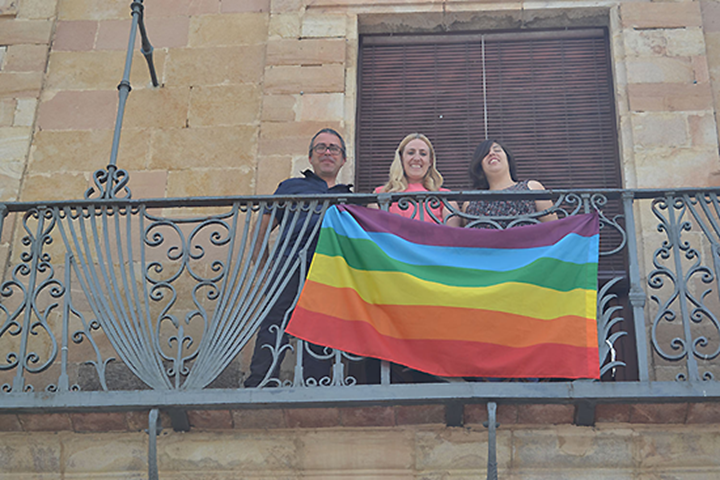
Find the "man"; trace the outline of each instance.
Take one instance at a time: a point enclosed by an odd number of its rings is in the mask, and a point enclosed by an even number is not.
[[[273,195],[285,195],[351,193],[349,185],[336,183],[338,173],[346,161],[346,149],[344,140],[339,133],[332,129],[326,128],[317,132],[310,142],[308,155],[312,170],[302,172],[305,177],[288,179],[280,183]],[[271,351],[266,345],[276,348],[277,331],[271,327],[281,325],[286,313],[297,295],[300,279],[300,268],[298,268],[261,324],[258,333],[250,368],[250,374],[244,383],[245,387],[257,387],[265,377],[273,362]],[[308,239],[307,235],[312,232],[320,216],[314,212],[307,223],[305,213],[294,213],[299,216],[293,228],[291,218],[287,219],[285,228],[277,242],[288,240],[287,246],[282,253],[282,260],[287,260],[290,255],[296,242],[306,240],[311,242],[306,266],[308,267],[318,238]],[[317,381],[330,374],[330,362],[326,360],[318,360],[305,352],[303,356],[304,375],[306,379],[312,378]],[[266,211],[259,228],[262,234],[267,231],[271,217],[271,211]],[[282,220],[284,214],[293,214],[280,208],[275,215],[273,230]],[[271,376],[276,377],[286,349],[282,349]],[[283,334],[282,345],[287,344],[287,336]],[[297,257],[298,249],[294,249],[293,258]],[[280,279],[272,278],[269,285]]]

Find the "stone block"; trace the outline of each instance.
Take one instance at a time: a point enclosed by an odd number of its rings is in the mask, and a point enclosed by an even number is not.
[[[20,186],[20,179],[0,173],[0,200],[5,201],[16,201],[18,198]],[[7,258],[8,250],[8,246],[0,246],[0,257],[4,262]],[[22,164],[20,164],[20,171],[22,168]]]
[[[464,424],[482,424],[488,420],[487,404],[466,404],[464,407]]]
[[[691,63],[693,71],[695,83],[708,83],[710,78],[709,73],[708,58],[704,55],[700,55],[691,57]]]
[[[239,168],[225,168],[227,169],[169,171],[167,197],[201,196],[215,196],[248,195],[252,193],[252,186],[254,175],[254,170]]]
[[[248,476],[261,479],[264,472],[286,472],[298,467],[296,440],[294,436],[272,436],[258,432],[248,433],[236,431],[230,432],[200,432],[193,434],[194,442],[188,442],[184,434],[172,434],[165,437],[158,444],[159,468],[161,472],[181,472],[192,475],[186,479],[197,478],[206,472],[227,472],[231,477],[221,476],[216,478],[240,478]],[[248,473],[257,471],[257,475]]]
[[[596,422],[601,423],[605,422],[612,423],[627,423],[630,419],[630,405],[626,404],[600,404],[596,406]]]
[[[700,0],[701,13],[703,22],[703,30],[708,33],[720,32],[720,5],[717,1]]]
[[[232,413],[234,429],[268,429],[287,428],[284,414],[282,410],[278,409],[251,409],[246,410],[233,410]]]
[[[327,121],[339,122],[344,120],[344,115],[345,95],[342,93],[332,93],[328,94],[306,94],[298,97],[297,120],[302,121],[310,121],[329,122]]]
[[[31,127],[34,121],[38,101],[34,98],[28,99],[17,99],[17,107],[13,125],[19,127]]]
[[[390,426],[395,426],[395,416],[393,407],[374,406],[374,407],[340,408],[341,424],[346,427]]]
[[[53,42],[53,51],[88,51],[93,49],[98,27],[98,22],[89,20],[76,20],[74,21],[58,21],[56,25],[54,41]]]
[[[109,90],[100,90],[96,91],[71,91],[47,92],[47,97],[42,99],[40,105],[38,113],[38,126],[44,130],[70,130],[109,129],[113,127],[116,115],[117,101],[117,91]]]
[[[95,20],[118,19],[125,19],[129,17],[131,13],[129,8],[129,4],[123,0],[63,0],[59,2],[57,14],[59,20]]]
[[[213,125],[236,125],[257,122],[259,118],[261,97],[259,86],[246,84],[238,85],[204,86],[193,87],[190,93],[190,103],[188,117],[188,123],[189,127]]]
[[[0,45],[35,44],[49,44],[53,25],[51,20],[25,20],[6,18],[0,18]]]
[[[282,39],[284,40],[269,41],[267,45],[266,61],[268,65],[304,65],[308,64],[312,65],[334,63],[344,63],[346,55],[346,43],[344,39],[308,39],[296,40]]]
[[[633,443],[635,436],[631,430],[598,431],[584,427],[567,426],[549,430],[513,430],[513,468],[556,469],[559,464],[566,468],[599,469],[606,468],[611,465],[615,468],[633,468],[635,464]]]
[[[630,109],[634,111],[680,111],[707,110],[713,106],[712,92],[708,84],[663,84],[641,83],[627,85]]]
[[[343,65],[335,64],[317,66],[277,66],[268,68],[265,72],[264,87],[264,92],[271,94],[291,94],[344,92],[345,70]]]
[[[229,410],[191,410],[187,412],[191,427],[202,429],[229,429],[233,428],[232,417]]]
[[[132,92],[128,99],[123,125],[131,128],[174,128],[186,126],[187,121],[189,96],[190,90],[184,87],[179,88],[164,88],[139,90]]]
[[[0,461],[2,476],[14,480],[18,478],[47,478],[39,475],[59,472],[61,467],[62,449],[61,442],[57,435],[49,434],[8,433],[3,435],[3,441],[0,445]],[[17,477],[11,475],[17,473]]]
[[[621,4],[620,9],[621,23],[623,27],[640,29],[647,28],[674,28],[697,27],[702,26],[702,15],[700,9],[700,2],[691,1],[689,2],[654,2],[650,3],[644,2],[628,2]]]
[[[27,156],[32,133],[31,129],[24,127],[6,127],[0,129],[0,158],[5,162],[15,160],[24,160]]]
[[[638,182],[638,188],[662,188],[699,187],[720,185],[720,164],[716,148],[659,148],[639,151],[634,152]],[[703,172],[703,175],[698,175],[698,172]],[[693,168],[686,167],[693,164]]]
[[[305,432],[298,436],[298,451],[301,471],[356,471],[371,468],[381,471],[403,471],[413,467],[413,436],[411,431],[383,429],[384,430],[363,430],[359,436],[358,432],[345,430]]]
[[[294,408],[284,410],[286,422],[289,428],[314,428],[335,427],[340,425],[340,414],[338,408]]]
[[[221,7],[221,13],[244,13],[248,12],[265,13],[270,11],[270,0],[223,0]]]
[[[0,97],[32,97],[36,98],[40,95],[40,91],[42,84],[42,72],[0,72]]]
[[[123,431],[127,430],[126,413],[116,412],[87,412],[85,413],[76,413],[70,414],[71,421],[73,426],[73,430],[77,432],[96,432]]]
[[[574,417],[575,407],[572,405],[561,405],[548,404],[544,405],[523,405],[518,407],[518,424],[572,424]]]
[[[5,63],[2,71],[9,72],[44,72],[48,54],[48,47],[45,45],[12,45],[7,48]]]
[[[303,8],[305,1],[303,0],[271,0],[271,12],[276,13],[297,12]]]
[[[115,89],[123,75],[125,59],[125,52],[115,51],[89,51],[85,52],[51,52],[45,88],[52,90],[92,90]],[[150,85],[151,81],[147,65],[140,52],[136,51],[133,56],[133,63],[130,76],[130,82],[133,87],[130,98],[134,96],[138,90]],[[167,54],[164,51],[158,49],[154,55],[155,69],[161,79]]]
[[[692,64],[689,58],[683,57],[664,57],[646,58],[626,58],[627,78],[628,83],[692,83],[694,79]]]
[[[33,140],[31,156],[28,168],[29,173],[47,173],[68,171],[85,172],[91,172],[97,169],[103,168],[109,163],[113,136],[113,130],[79,130],[51,131],[41,130],[36,133]],[[117,165],[128,170],[145,170],[150,149],[150,141],[151,133],[143,129],[124,128],[121,137]],[[74,148],[78,145],[83,145],[82,149]],[[134,183],[131,178],[131,188]]]
[[[268,28],[268,33],[269,37],[291,38],[298,39],[301,35],[301,19],[300,15],[292,13],[294,14],[273,14],[270,18]]]
[[[93,435],[72,435],[63,439],[64,474],[91,474],[93,478],[99,478],[103,473],[116,472],[123,472],[123,475],[129,475],[133,472],[147,472],[147,434],[143,433],[97,433]],[[164,442],[158,442],[161,446]]]
[[[13,98],[7,98],[3,99],[0,99],[0,127],[7,127],[13,124],[17,104],[17,100]]]
[[[180,15],[187,15],[192,16],[206,14],[215,14],[219,13],[220,9],[221,0],[156,0],[149,7],[146,4],[145,13],[146,18],[175,16]]]
[[[174,16],[170,17],[151,17],[146,20],[146,26],[149,38],[154,48],[175,48],[187,46],[190,20],[187,16]],[[99,22],[97,36],[95,42],[95,50],[117,50],[126,51],[131,27],[131,20],[107,20]],[[141,38],[138,31],[136,39],[136,46],[140,45]]]
[[[683,403],[681,404],[635,404],[631,405],[630,414],[630,423],[658,423],[662,424],[685,423],[688,410],[688,405]]]
[[[235,168],[244,167],[249,168],[253,163],[257,146],[257,127],[247,126],[226,126],[221,127],[204,127],[160,130],[154,133],[151,143],[151,158],[149,164],[150,169],[170,169],[175,170],[199,168]]]
[[[66,200],[74,198],[82,199],[87,186],[87,180],[85,175],[64,173],[57,173],[50,175],[27,175],[23,184],[23,188],[20,197],[22,201],[57,200]]]
[[[262,109],[261,120],[269,122],[293,122],[296,118],[295,108],[296,104],[296,97],[291,95],[264,95],[262,101]]]
[[[677,430],[666,429],[660,430],[643,430],[637,440],[637,458],[638,466],[643,469],[660,469],[705,466],[720,467],[720,459],[716,454],[720,445],[720,438],[714,425],[704,428],[696,426],[690,431],[685,429]]]
[[[307,151],[311,138],[315,133],[323,128],[329,127],[334,129],[342,134],[342,130],[338,122],[289,122],[275,123],[266,122],[262,124],[259,148],[260,155],[289,155],[300,156],[307,159]]]
[[[686,421],[687,424],[716,424],[720,423],[720,404],[707,402],[709,403],[694,403],[689,405]]]
[[[261,44],[265,42],[267,38],[268,15],[263,13],[247,13],[227,14],[219,15],[206,15],[192,18],[190,26],[189,46],[194,47],[227,46]]]
[[[20,3],[17,18],[28,19],[49,19],[55,16],[58,0],[21,0]]]
[[[302,37],[306,38],[319,37],[345,37],[347,30],[347,16],[342,14],[306,14],[302,20],[301,31]]]
[[[28,432],[35,431],[55,431],[72,430],[72,426],[69,415],[65,414],[53,413],[51,414],[19,414],[18,418],[24,430]]]
[[[265,47],[261,45],[252,45],[248,46],[209,48],[175,49],[168,51],[165,78],[167,83],[174,85],[214,85],[236,83],[259,83],[263,77],[264,53]]]
[[[133,199],[161,198],[165,196],[168,172],[163,170],[161,171],[129,171],[130,181],[128,185],[131,190]]]
[[[631,121],[633,129],[634,142],[637,148],[650,148],[662,146],[666,146],[670,147],[675,146],[680,147],[689,145],[688,126],[684,115],[668,113],[640,113],[631,115]]]
[[[280,182],[290,177],[291,173],[292,160],[290,157],[258,156],[257,175],[254,194],[259,195],[263,195],[272,194],[275,190]]]
[[[677,29],[669,30],[667,34],[667,54],[673,56],[686,56],[705,55],[706,51],[706,46],[702,28],[685,28],[683,29]]]
[[[709,113],[708,114],[698,115],[689,115],[687,119],[688,123],[691,143],[694,146],[710,146],[718,144],[717,124],[713,115]]]
[[[395,411],[396,425],[439,424],[445,424],[445,405],[409,405],[407,406],[395,406]]]
[[[418,431],[415,435],[415,469],[422,471],[454,471],[465,472],[483,470],[487,465],[487,431],[463,429],[445,429],[438,431]],[[509,463],[510,455],[510,434],[499,432],[498,439],[498,463],[500,468],[506,467]]]
[[[0,414],[0,432],[22,431],[22,427],[16,415],[12,414]]]

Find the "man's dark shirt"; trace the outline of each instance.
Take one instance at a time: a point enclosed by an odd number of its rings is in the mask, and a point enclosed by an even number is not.
[[[326,182],[312,171],[308,169],[303,172],[304,178],[290,178],[280,183],[274,194],[279,196],[292,195],[331,194],[352,193],[349,185],[337,184],[329,189]],[[283,242],[287,235],[290,234],[290,240],[283,252],[283,256],[288,256],[297,242],[306,219],[307,212],[300,212],[294,227],[291,232],[287,232],[294,218],[290,217],[287,220],[287,224],[278,241]],[[318,206],[312,216],[306,228],[303,240],[307,239],[312,232],[320,216],[319,211],[321,206]],[[280,223],[287,212],[286,209],[277,209],[275,216],[275,220]],[[309,262],[315,249],[317,242],[317,235],[312,241],[309,250],[308,262]],[[295,251],[297,255],[299,249]],[[278,244],[282,247],[282,243]]]

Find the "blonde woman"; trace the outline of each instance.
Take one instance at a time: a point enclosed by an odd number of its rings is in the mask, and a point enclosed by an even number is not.
[[[435,151],[430,141],[424,134],[414,133],[405,137],[396,149],[395,156],[390,168],[389,180],[386,184],[375,189],[373,193],[420,192],[450,191],[441,187],[443,182],[443,178],[436,168]],[[396,203],[392,203],[388,211],[412,219],[415,212],[415,218],[419,218],[412,207],[403,210]],[[451,213],[444,205],[436,208],[429,208],[435,217],[444,221]],[[460,226],[461,222],[460,217],[454,216],[447,220],[446,224],[450,226]],[[427,214],[423,216],[423,221],[434,222],[433,218]],[[449,203],[457,210],[457,205],[454,201]]]

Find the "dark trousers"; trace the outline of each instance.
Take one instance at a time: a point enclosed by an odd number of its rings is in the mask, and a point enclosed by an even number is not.
[[[269,348],[262,346],[267,345],[275,347],[278,331],[269,329],[274,325],[280,328],[286,313],[291,306],[298,292],[300,273],[296,271],[280,295],[277,301],[261,324],[257,334],[255,346],[250,367],[250,374],[244,383],[244,387],[257,387],[265,377],[272,364],[273,357]],[[323,377],[330,375],[332,360],[318,360],[307,352],[303,352],[304,379],[313,378],[318,381]],[[279,374],[279,368],[285,354],[285,349],[280,354],[270,378],[277,378]],[[281,346],[288,344],[288,334],[282,333]],[[310,348],[317,352],[321,352],[322,347],[310,344]]]

